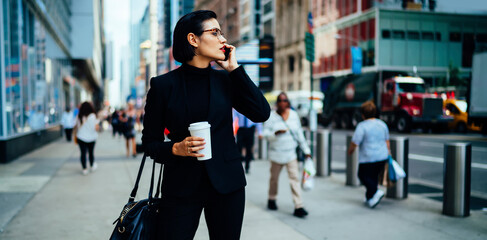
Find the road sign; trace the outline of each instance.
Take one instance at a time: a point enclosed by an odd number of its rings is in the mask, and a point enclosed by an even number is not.
[[[306,55],[306,59],[311,62],[314,62],[315,58],[314,54],[315,50],[314,43],[314,35],[308,32],[306,32],[305,35],[305,41]]]
[[[351,48],[352,62],[352,72],[355,74],[359,74],[361,73],[362,65],[362,49],[359,47],[352,46]]]

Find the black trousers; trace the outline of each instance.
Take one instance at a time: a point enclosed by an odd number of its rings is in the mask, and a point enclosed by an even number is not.
[[[255,126],[249,127],[251,128],[240,127],[237,132],[237,145],[240,153],[241,153],[243,148],[247,149],[246,150],[246,153],[243,159],[245,162],[245,168],[246,172],[248,172],[250,167],[250,162],[253,158],[253,148],[254,142]]]
[[[201,214],[204,209],[205,218],[209,233],[210,240],[235,240],[240,239],[241,229],[243,220],[245,201],[245,189],[243,188],[229,194],[221,194],[216,191],[211,184],[205,171],[204,177],[198,190],[195,194],[185,197],[164,196],[164,203],[161,217],[162,227],[158,235],[158,239],[171,240],[193,240],[198,227]]]
[[[71,143],[72,137],[73,128],[65,128],[64,131],[65,131],[66,139],[69,143],[70,141]]]
[[[94,151],[95,141],[87,143],[79,139],[77,139],[81,154],[80,159],[83,170],[87,168],[86,161],[86,154],[88,151],[89,156],[90,166],[93,166],[94,162]]]
[[[361,182],[366,188],[366,193],[365,195],[367,200],[368,200],[373,197],[373,196],[376,192],[378,188],[378,183],[379,175],[382,171],[384,167],[386,160],[381,161],[369,163],[360,163],[359,165],[358,176]]]

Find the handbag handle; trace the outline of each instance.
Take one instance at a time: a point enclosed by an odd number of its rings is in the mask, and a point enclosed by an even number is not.
[[[133,189],[130,195],[129,202],[133,202],[135,199],[139,184],[142,173],[144,168],[146,157],[146,153],[144,153],[139,169],[136,181]],[[151,182],[149,192],[149,199],[152,199],[152,195],[154,182],[155,168],[155,161],[153,161],[152,174],[151,178]],[[161,164],[161,173],[162,175],[162,162]],[[160,182],[161,176],[161,175],[159,176],[159,180]],[[159,182],[158,184],[159,187]]]

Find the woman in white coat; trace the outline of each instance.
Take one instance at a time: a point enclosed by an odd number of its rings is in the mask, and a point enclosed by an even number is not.
[[[279,174],[283,167],[287,168],[289,178],[292,192],[292,196],[295,207],[293,215],[300,218],[305,217],[309,213],[304,209],[301,194],[301,190],[299,177],[300,177],[297,158],[296,149],[299,146],[306,155],[306,157],[310,157],[310,149],[305,139],[299,117],[296,111],[291,110],[289,100],[286,94],[283,92],[278,95],[276,104],[277,108],[276,111],[271,112],[270,118],[264,124],[264,130],[263,135],[268,139],[269,143],[268,153],[271,164],[270,172],[271,174],[269,186],[268,209],[273,210],[277,210],[276,198],[277,198]]]

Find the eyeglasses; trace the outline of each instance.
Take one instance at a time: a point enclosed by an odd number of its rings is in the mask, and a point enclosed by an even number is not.
[[[203,33],[206,32],[212,32],[210,33],[216,37],[220,38],[224,38],[224,34],[225,33],[221,32],[221,30],[217,28],[213,28],[213,29],[204,30]]]
[[[277,102],[289,102],[289,100],[287,99],[277,99]]]

